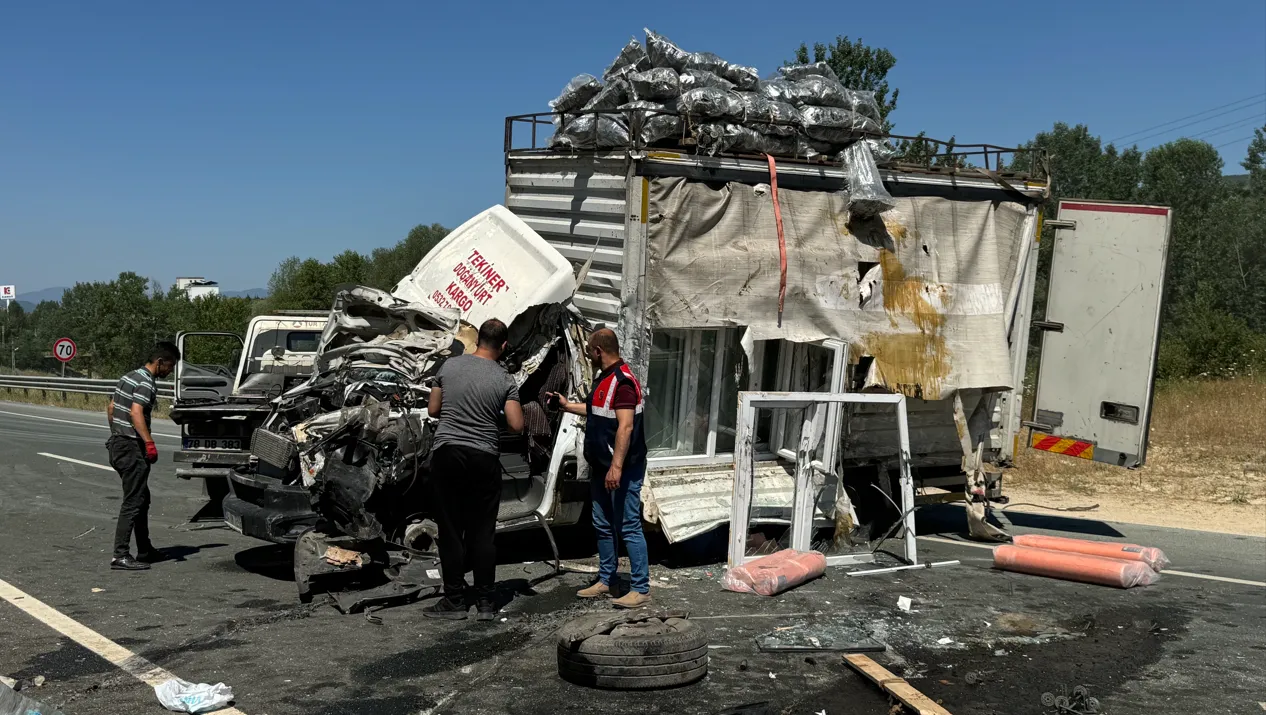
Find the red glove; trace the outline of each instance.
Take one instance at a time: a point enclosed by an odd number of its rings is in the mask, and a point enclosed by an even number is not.
[[[154,463],[158,460],[158,452],[155,443],[151,441],[145,443],[145,454],[147,462]]]

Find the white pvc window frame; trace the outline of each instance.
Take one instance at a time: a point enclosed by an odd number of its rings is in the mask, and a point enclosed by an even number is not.
[[[904,557],[910,567],[918,564],[913,508],[914,498],[910,462],[909,435],[905,395],[897,394],[744,391],[740,392],[728,557],[729,566],[734,567],[760,557],[746,555],[747,530],[750,518],[754,482],[755,440],[754,432],[758,409],[807,409],[795,466],[795,480],[791,524],[792,528],[791,549],[802,551],[810,550],[814,518],[815,504],[812,475],[816,464],[808,458],[813,442],[814,421],[822,418],[822,409],[839,411],[847,403],[891,404],[896,409],[899,435],[900,517],[904,525]],[[864,564],[873,560],[873,554],[849,554],[826,557],[828,565]],[[828,445],[839,442],[839,419],[832,428],[828,418],[824,436]],[[835,467],[832,461],[827,461],[828,469]]]
[[[708,429],[705,443],[699,453],[675,455],[648,455],[648,464],[653,467],[672,467],[732,463],[733,452],[716,453],[721,406],[722,382],[725,378],[724,371],[726,352],[734,328],[708,328],[704,329],[674,329],[668,332],[682,334],[684,341],[682,363],[679,368],[683,377],[678,396],[651,395],[649,399],[677,399],[679,403],[676,413],[680,419],[696,413],[700,370],[700,357],[705,333],[715,333],[716,349],[710,366],[712,386],[708,408]]]

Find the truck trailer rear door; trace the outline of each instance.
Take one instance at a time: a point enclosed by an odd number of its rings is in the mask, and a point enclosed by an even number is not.
[[[1072,199],[1060,200],[1045,319],[1034,324],[1044,330],[1036,392],[1030,447],[1126,467],[1140,467],[1145,461],[1156,366],[1159,321],[1172,212],[1169,207]]]

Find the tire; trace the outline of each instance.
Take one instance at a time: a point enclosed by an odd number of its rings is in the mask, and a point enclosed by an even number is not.
[[[563,679],[575,684],[590,687],[620,690],[640,690],[661,689],[686,685],[696,682],[707,675],[706,665],[694,670],[676,674],[655,676],[585,676],[564,672],[559,672]]]
[[[693,683],[707,675],[708,653],[706,634],[695,624],[682,618],[646,616],[634,621],[611,623],[610,614],[594,614],[569,623],[560,632],[557,653],[559,674],[565,681],[590,687],[625,690],[642,690],[672,687]]]
[[[559,664],[560,672],[581,676],[603,676],[642,677],[671,675],[696,670],[702,667],[706,669],[708,662],[708,656],[706,652],[701,656],[690,660],[686,660],[674,663],[650,665],[598,665],[578,664],[560,659]]]
[[[570,666],[650,666],[670,664],[698,658],[708,654],[708,647],[705,645],[691,651],[662,655],[634,656],[628,655],[604,655],[576,652],[572,652],[560,647],[558,653],[560,666],[565,662]]]

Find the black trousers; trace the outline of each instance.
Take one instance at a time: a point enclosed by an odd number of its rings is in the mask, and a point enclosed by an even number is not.
[[[490,592],[494,586],[496,560],[494,538],[501,493],[501,467],[498,455],[458,445],[443,445],[436,450],[432,458],[431,477],[433,493],[435,497],[435,518],[438,528],[438,549],[446,595],[458,596],[466,588],[465,573],[473,570],[475,590],[483,595]]]
[[[121,557],[129,555],[130,542],[134,533],[139,554],[154,549],[149,539],[148,516],[151,499],[148,484],[150,465],[146,460],[142,443],[137,439],[113,435],[107,442],[110,464],[120,476],[123,489],[123,497],[115,532],[114,557]]]

